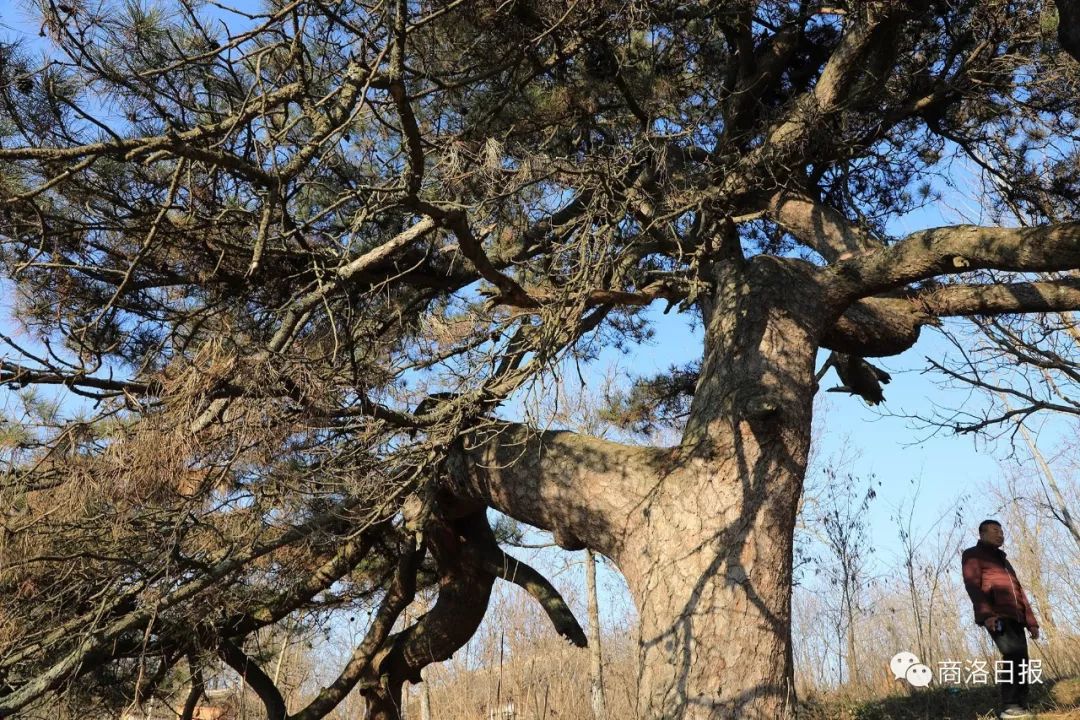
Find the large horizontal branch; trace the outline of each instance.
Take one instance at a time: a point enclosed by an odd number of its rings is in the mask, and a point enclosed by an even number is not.
[[[906,297],[869,297],[853,302],[822,339],[822,346],[832,350],[868,357],[900,354],[915,344],[923,325],[932,324],[940,317],[1066,311],[1080,309],[1080,281],[1073,279],[1032,283],[953,285],[936,288]],[[646,306],[660,299],[673,303],[688,297],[688,289],[658,282],[637,291],[594,290],[586,296],[586,305]],[[531,298],[541,297],[537,293],[530,291]]]
[[[920,326],[926,322],[910,304],[902,308],[876,298],[869,298],[853,303],[837,321],[836,326],[825,335],[822,342],[823,347],[843,352],[866,356],[896,355],[911,347],[918,338]],[[598,289],[587,292],[584,302],[586,307],[606,305],[630,307],[645,307],[658,300],[665,300],[669,305],[689,297],[689,288],[681,288],[665,282],[656,282],[637,291],[626,291]],[[540,308],[531,304],[527,306],[516,305],[511,297],[501,296],[495,302],[529,312],[539,312]],[[530,299],[547,298],[536,291],[528,290]]]
[[[7,204],[29,197],[56,184],[88,166],[97,157],[109,157],[124,161],[130,161],[162,156],[182,157],[227,169],[234,174],[262,187],[274,188],[284,179],[293,175],[313,156],[329,134],[328,130],[300,149],[287,165],[274,172],[235,154],[219,149],[210,149],[217,146],[221,137],[231,134],[281,105],[301,100],[309,89],[303,82],[294,82],[263,95],[250,98],[240,110],[219,121],[157,135],[115,139],[107,141],[62,147],[26,147],[0,148],[0,160],[36,160],[51,163],[66,160],[78,161],[30,191],[11,198],[0,198],[0,205]],[[341,97],[332,108],[324,108],[319,118],[324,125],[328,119],[341,120],[368,88],[389,89],[390,78],[384,73],[374,71],[355,58],[342,73]]]
[[[894,245],[867,255],[839,262],[828,270],[827,282],[838,303],[871,296],[915,282],[944,275],[959,274],[981,269],[1024,272],[1060,271],[1080,268],[1080,221],[1027,228],[1000,228],[973,226],[956,226],[936,228],[913,233]]]
[[[629,517],[636,503],[643,499],[659,474],[667,467],[667,451],[621,444],[569,431],[539,431],[522,424],[491,421],[487,426],[467,434],[461,450],[450,455],[448,464],[453,494],[476,499],[518,520],[552,532],[560,545],[569,548],[589,547],[609,555],[615,555],[622,540],[623,525],[620,519]]]
[[[939,318],[1067,311],[1080,310],[1080,277],[1040,282],[996,284],[961,284],[930,288],[909,297],[883,297],[863,299],[851,305],[822,340],[822,346],[836,351],[868,357],[895,355],[913,346],[923,325],[937,323]]]
[[[925,313],[936,317],[1053,312],[1080,310],[1080,278],[1070,277],[1065,279],[1026,283],[974,285],[955,285],[932,289],[919,294],[915,299]]]
[[[555,297],[551,291],[545,288],[525,288],[517,287],[520,292],[511,294],[505,293],[491,299],[492,304],[512,307],[526,311],[540,312],[544,304],[555,304],[567,306],[582,304],[586,307],[607,305],[641,307],[646,306],[659,299],[675,302],[688,296],[690,288],[682,287],[670,280],[657,280],[635,291],[599,288],[585,291],[583,301],[581,297],[571,294]]]

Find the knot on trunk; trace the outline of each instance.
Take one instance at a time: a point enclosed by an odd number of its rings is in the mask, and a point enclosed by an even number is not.
[[[778,411],[781,406],[780,399],[772,392],[767,391],[752,395],[745,400],[745,415],[748,420],[761,420],[766,419],[772,416]]]

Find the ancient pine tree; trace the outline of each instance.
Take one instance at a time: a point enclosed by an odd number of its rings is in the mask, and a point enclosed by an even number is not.
[[[372,718],[398,718],[402,686],[467,643],[483,617],[495,581],[516,582],[539,601],[563,636],[583,646],[586,636],[549,580],[503,551],[493,510],[552,533],[561,545],[604,553],[625,576],[640,614],[640,718],[786,718],[795,714],[790,626],[792,534],[806,466],[818,350],[834,351],[867,400],[879,397],[870,358],[900,354],[942,318],[1080,310],[1077,125],[1079,82],[1073,2],[797,2],[284,0],[250,3],[36,1],[0,42],[0,266],[2,359],[0,590],[0,717],[46,708],[127,708],[159,698],[191,718],[216,662],[233,667],[275,720],[324,718],[355,690]],[[644,339],[660,310],[701,324],[700,360],[630,389],[631,423],[672,422],[682,435],[670,448],[639,445],[535,426],[510,410],[550,374]],[[282,692],[260,639],[277,626],[332,629],[352,619],[364,629],[348,660],[310,697]],[[1005,210],[982,223],[911,230],[949,187],[952,172],[1007,174],[1020,200],[1052,209],[1054,217],[1018,227]],[[433,599],[424,613],[403,613],[420,592]]]

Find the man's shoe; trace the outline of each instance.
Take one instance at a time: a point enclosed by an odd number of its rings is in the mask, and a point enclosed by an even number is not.
[[[1002,720],[1018,718],[1030,718],[1034,715],[1027,710],[1019,706],[1010,706],[1002,711],[999,716]]]

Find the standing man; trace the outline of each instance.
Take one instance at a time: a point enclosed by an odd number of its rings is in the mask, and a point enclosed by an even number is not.
[[[1008,681],[999,683],[1002,703],[1001,718],[1017,718],[1032,717],[1027,710],[1028,684],[1028,652],[1024,629],[1028,630],[1033,640],[1039,638],[1039,627],[1029,602],[1013,568],[1000,548],[1004,543],[1004,532],[999,521],[988,519],[979,524],[979,543],[963,552],[962,561],[964,585],[973,603],[975,622],[987,629],[1005,661],[1011,663],[1012,672]]]

